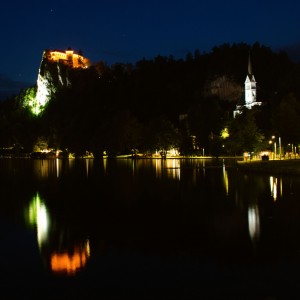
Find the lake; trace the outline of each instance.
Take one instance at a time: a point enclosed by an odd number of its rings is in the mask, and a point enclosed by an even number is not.
[[[300,288],[299,266],[300,259],[300,176],[273,176],[262,174],[249,174],[239,171],[234,159],[59,159],[42,160],[38,159],[0,159],[1,199],[0,220],[1,228],[0,269],[1,279],[0,286],[3,299],[32,299],[36,294],[41,299],[86,299],[93,294],[125,297],[135,295],[151,297],[164,296],[197,297],[207,295],[223,298],[230,297],[270,299],[291,294]]]

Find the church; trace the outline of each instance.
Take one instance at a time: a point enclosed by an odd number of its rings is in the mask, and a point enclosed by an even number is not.
[[[250,55],[249,53],[248,64],[248,73],[244,84],[245,88],[245,99],[244,104],[237,105],[236,108],[233,113],[234,118],[239,114],[241,114],[244,108],[251,109],[255,106],[259,106],[263,103],[257,101],[257,92],[256,81],[254,76],[252,72],[251,60],[250,59]]]

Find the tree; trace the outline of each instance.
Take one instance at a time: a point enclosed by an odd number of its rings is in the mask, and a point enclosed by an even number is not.
[[[211,149],[211,145],[215,148],[214,142],[213,144],[211,138],[211,133],[219,133],[223,125],[223,115],[224,113],[221,108],[219,99],[216,97],[210,97],[206,98],[199,98],[198,103],[190,107],[189,113],[188,124],[190,131],[192,135],[196,136],[197,147],[207,149]]]
[[[107,130],[105,135],[104,142],[106,146],[106,149],[110,155],[123,154],[127,154],[131,153],[133,149],[139,148],[141,137],[141,127],[136,118],[131,115],[130,111],[126,110],[124,111],[116,112],[111,120],[107,119],[106,126]]]
[[[289,142],[298,142],[300,135],[300,103],[292,93],[291,93],[284,97],[281,101],[279,105],[275,110],[273,114],[272,123],[274,132],[279,132],[283,139]]]
[[[179,135],[178,131],[170,121],[162,116],[157,118],[152,120],[151,120],[146,128],[144,136],[144,143],[149,151],[161,151],[159,152],[164,153],[172,148],[177,148],[179,144]]]
[[[244,152],[254,152],[260,150],[263,146],[264,136],[259,129],[256,123],[255,114],[256,113],[255,109],[249,110],[245,109],[242,114],[238,115],[232,121],[230,125],[229,134],[227,141],[227,146],[230,150],[231,154],[240,155]]]

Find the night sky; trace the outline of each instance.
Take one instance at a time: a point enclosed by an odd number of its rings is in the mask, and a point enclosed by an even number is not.
[[[256,42],[271,48],[275,51],[296,45],[300,45],[300,0],[273,1],[261,0],[244,1],[238,0],[211,0],[207,1],[197,0],[118,0],[94,1],[90,0],[82,1],[50,1],[18,0],[1,2],[0,14],[1,36],[1,45],[0,49],[1,59],[0,76],[19,81],[35,83],[39,66],[44,49],[55,49],[64,50],[70,47],[75,50],[81,49],[84,55],[93,62],[104,61],[109,65],[116,62],[128,63],[134,63],[142,58],[151,59],[158,55],[168,56],[172,55],[176,58],[185,57],[186,53],[198,49],[202,52],[210,52],[212,47],[221,45],[225,43],[246,43],[251,45]]]

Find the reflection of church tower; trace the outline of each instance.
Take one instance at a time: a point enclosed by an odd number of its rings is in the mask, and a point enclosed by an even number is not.
[[[257,96],[256,89],[256,81],[254,76],[252,73],[252,68],[250,56],[250,52],[249,54],[248,61],[248,73],[244,84],[245,86],[245,104],[243,105],[237,105],[235,110],[233,114],[234,114],[234,118],[237,115],[242,113],[243,108],[252,109],[254,105],[255,106],[257,105],[260,106],[262,102],[257,102],[256,99],[256,94]]]

